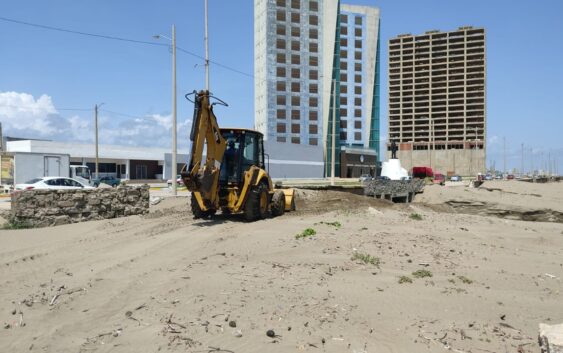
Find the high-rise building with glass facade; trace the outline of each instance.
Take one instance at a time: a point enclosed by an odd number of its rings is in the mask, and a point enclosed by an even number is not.
[[[322,149],[325,163],[325,175],[330,176],[330,164],[332,160],[332,128],[334,124],[336,175],[346,177],[373,171],[379,150],[379,10],[373,7],[345,5],[336,0],[255,0],[255,21],[254,25],[255,47],[255,128],[263,133],[267,140],[283,143],[307,145]]]

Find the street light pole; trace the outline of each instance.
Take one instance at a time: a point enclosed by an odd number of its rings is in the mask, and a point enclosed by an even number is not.
[[[171,160],[172,166],[171,170],[172,172],[172,194],[177,197],[177,109],[177,105],[176,98],[177,100],[176,87],[176,32],[175,25],[172,25],[172,162]]]
[[[98,179],[99,177],[99,156],[98,135],[98,109],[105,103],[101,103],[100,105],[96,104],[94,108],[95,126],[95,178]]]
[[[331,166],[331,186],[335,186],[335,161],[336,155],[335,157],[336,133],[336,79],[333,79],[333,93],[332,122],[332,132],[331,147],[332,151]]]
[[[209,59],[208,38],[208,0],[205,0],[204,5],[205,12],[204,17],[205,17],[204,22],[205,22],[204,27],[205,27],[204,32],[205,54],[205,88],[208,92],[209,90]]]

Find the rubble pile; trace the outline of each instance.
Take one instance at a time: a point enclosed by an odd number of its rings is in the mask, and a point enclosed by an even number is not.
[[[398,195],[403,194],[418,193],[422,191],[424,187],[424,180],[417,179],[413,180],[385,180],[375,179],[364,184],[364,194],[368,196],[389,195]]]

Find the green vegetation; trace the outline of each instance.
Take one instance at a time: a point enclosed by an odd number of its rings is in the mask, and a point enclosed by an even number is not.
[[[370,264],[375,266],[379,268],[380,263],[380,259],[369,254],[365,253],[366,254],[360,253],[354,253],[354,254],[351,259],[351,260],[356,261],[358,260],[366,264]]]
[[[312,228],[307,228],[302,232],[296,235],[295,236],[296,239],[299,239],[308,237],[316,235],[316,231]]]
[[[399,284],[408,283],[412,283],[413,281],[410,277],[406,276],[401,276],[398,281]]]
[[[423,269],[422,269],[414,272],[412,272],[412,274],[415,278],[419,278],[432,277],[433,275],[430,271]]]
[[[316,224],[324,224],[326,225],[335,227],[337,229],[341,228],[342,225],[341,224],[339,221],[329,222],[322,221]]]
[[[27,222],[23,221],[9,221],[2,226],[2,229],[10,230],[25,229],[33,228],[35,227],[31,224]]]
[[[409,217],[414,220],[421,220],[423,219],[422,215],[421,215],[417,213],[411,213]]]
[[[459,278],[458,279],[463,282],[461,283],[468,284],[472,284],[473,282],[474,281],[462,275],[457,277]]]

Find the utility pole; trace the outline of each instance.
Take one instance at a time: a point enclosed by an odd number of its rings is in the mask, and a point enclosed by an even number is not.
[[[506,139],[507,138],[503,137],[503,175],[506,174]]]
[[[95,124],[95,178],[98,179],[99,177],[99,157],[98,136],[98,109],[105,103],[101,103],[100,105],[96,104],[94,108]]]
[[[332,122],[332,131],[331,148],[332,152],[331,165],[331,186],[335,186],[335,161],[336,155],[335,157],[336,141],[336,79],[333,79],[333,93]]]
[[[208,38],[208,0],[205,0],[204,5],[204,9],[205,14],[204,25],[205,29],[204,30],[204,34],[205,54],[205,88],[208,92],[209,90],[209,59]]]
[[[171,168],[172,174],[171,178],[172,180],[172,192],[173,196],[177,196],[177,125],[177,121],[176,82],[176,34],[175,25],[172,25],[172,118],[173,122],[172,127],[172,164]]]
[[[521,168],[520,175],[522,176],[524,173],[524,143],[522,143],[521,146]]]

